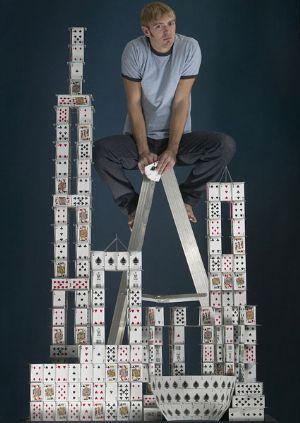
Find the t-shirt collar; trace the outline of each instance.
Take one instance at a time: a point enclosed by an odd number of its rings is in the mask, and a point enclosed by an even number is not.
[[[145,37],[149,45],[151,50],[155,55],[160,56],[167,56],[171,54],[173,50],[173,46],[174,46],[175,40],[174,41],[174,42],[170,49],[166,52],[164,53],[156,51],[152,46],[150,41],[148,37]]]

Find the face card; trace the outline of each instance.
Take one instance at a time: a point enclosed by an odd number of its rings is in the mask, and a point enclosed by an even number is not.
[[[222,276],[222,290],[227,291],[232,291],[234,283],[233,278],[233,274],[231,273],[223,273]]]
[[[43,383],[31,383],[30,385],[31,391],[30,400],[33,401],[43,401]]]
[[[77,226],[77,243],[84,242],[90,242],[90,225],[88,224],[80,224],[78,225]]]
[[[78,140],[79,142],[88,141],[92,141],[93,130],[92,129],[92,125],[83,125],[79,124],[78,126],[77,124],[78,135],[77,133]]]
[[[132,364],[131,367],[131,381],[133,382],[137,381],[141,381],[142,379],[142,372],[143,368],[142,364]]]
[[[78,326],[80,327],[75,327],[74,330],[75,343],[79,345],[83,345],[88,344],[89,340],[88,333],[88,328],[86,327],[82,327]]]
[[[232,246],[233,254],[245,254],[245,237],[232,237]]]
[[[245,290],[246,288],[246,273],[235,273],[234,276],[234,290]]]
[[[221,290],[221,281],[222,281],[221,277],[221,273],[210,273],[209,276],[210,290],[213,291],[217,291]]]
[[[58,195],[54,194],[53,197],[53,207],[55,208],[61,206],[70,206],[72,201],[72,197],[71,195],[61,194]]]
[[[76,210],[76,221],[77,225],[81,224],[85,224],[90,223],[91,219],[91,215],[90,208],[86,207],[77,207]]]
[[[92,336],[93,344],[104,344],[105,342],[105,326],[103,325],[99,326],[93,326],[92,329]]]
[[[92,285],[93,289],[98,288],[105,288],[105,271],[103,270],[99,271],[93,271],[92,274]]]
[[[65,327],[52,327],[52,344],[57,345],[61,344],[65,344]]]
[[[118,364],[118,382],[123,382],[130,381],[130,365],[127,363],[121,363],[123,364]]]
[[[105,417],[105,403],[104,401],[100,401],[98,402],[94,402],[93,413],[93,420],[98,421],[104,421]]]
[[[212,326],[204,326],[202,329],[202,342],[205,344],[212,344],[214,341],[214,327]]]

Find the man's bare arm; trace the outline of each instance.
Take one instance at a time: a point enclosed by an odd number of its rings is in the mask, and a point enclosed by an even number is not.
[[[136,142],[139,156],[138,166],[142,174],[144,174],[144,168],[145,166],[154,162],[157,160],[157,155],[150,152],[147,139],[146,129],[145,122],[142,110],[141,101],[141,83],[137,81],[131,81],[124,78],[124,86],[127,99],[127,103],[128,113],[134,138]]]
[[[194,78],[192,79],[181,79],[178,84],[173,101],[171,114],[169,136],[169,141],[167,149],[160,155],[159,160],[157,171],[161,174],[171,169],[175,165],[176,161],[176,157],[178,150],[180,141],[183,133],[187,118],[189,109],[190,95],[193,84],[195,80]]]

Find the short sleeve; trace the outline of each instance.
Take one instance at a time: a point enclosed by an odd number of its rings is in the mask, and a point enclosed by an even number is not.
[[[141,81],[142,79],[141,66],[141,61],[139,51],[137,47],[130,41],[126,46],[122,54],[121,61],[121,76],[132,81]]]
[[[189,45],[187,47],[186,52],[186,56],[181,75],[180,79],[196,78],[199,72],[200,65],[202,56],[199,44],[195,39],[190,39]]]

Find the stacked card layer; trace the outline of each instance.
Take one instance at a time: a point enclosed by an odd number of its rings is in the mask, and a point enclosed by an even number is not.
[[[204,307],[200,308],[200,323],[202,330],[202,369],[204,374],[217,374],[236,375],[238,380],[251,382],[256,380],[256,311],[255,306],[250,306],[230,307],[228,306],[219,308],[209,307]]]
[[[263,384],[259,382],[254,382],[250,383],[237,383],[235,390],[235,394],[233,397],[232,406],[229,410],[229,420],[234,421],[264,421],[265,396],[263,394]]]
[[[185,337],[186,315],[186,307],[171,307],[170,310],[170,317],[169,340],[169,352],[170,374],[174,376],[180,376],[185,374]]]

